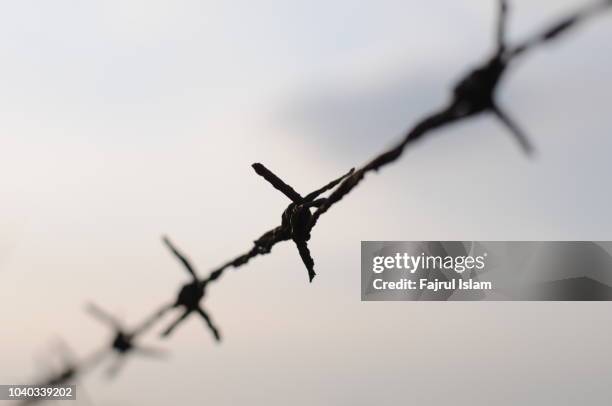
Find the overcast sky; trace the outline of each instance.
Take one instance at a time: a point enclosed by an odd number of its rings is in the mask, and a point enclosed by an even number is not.
[[[7,2],[0,5],[0,186],[0,276],[1,332],[0,384],[32,380],[53,338],[61,335],[82,356],[106,343],[111,334],[82,310],[91,299],[134,325],[161,303],[171,300],[187,275],[161,244],[160,236],[167,232],[205,275],[209,269],[248,249],[252,240],[278,223],[288,200],[254,174],[249,164],[262,161],[301,192],[308,192],[385,149],[423,115],[445,104],[451,84],[492,49],[496,2],[463,0],[301,1],[108,0],[100,3],[60,0]],[[217,346],[199,319],[188,320],[167,343],[156,340],[171,315],[142,340],[171,350],[167,362],[132,359],[118,380],[108,383],[101,367],[81,381],[96,405],[167,405],[176,398],[186,404],[353,405],[406,403],[471,405],[562,404],[608,404],[611,350],[608,304],[555,303],[360,303],[360,240],[610,240],[612,195],[608,184],[611,119],[612,12],[580,27],[575,33],[525,59],[511,71],[500,93],[501,102],[529,134],[538,151],[535,159],[527,159],[504,128],[487,116],[444,129],[410,150],[397,163],[372,176],[324,217],[313,233],[311,247],[319,276],[311,286],[295,248],[287,243],[210,287],[205,305],[225,337]],[[511,38],[521,39],[585,1],[512,1]]]

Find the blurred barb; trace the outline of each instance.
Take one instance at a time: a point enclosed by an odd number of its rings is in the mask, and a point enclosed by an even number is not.
[[[539,33],[510,49],[504,53],[507,61],[509,61],[540,45],[555,39],[588,19],[604,11],[608,8],[612,6],[612,0],[601,0],[583,8]]]
[[[118,319],[108,313],[93,303],[90,303],[86,305],[86,310],[89,314],[103,323],[108,325],[113,328],[118,330],[122,329],[121,324]]]
[[[376,171],[400,158],[406,146],[418,140],[424,135],[449,124],[487,112],[492,113],[510,132],[527,155],[531,155],[534,149],[525,133],[513,119],[509,116],[495,99],[498,86],[510,62],[526,52],[552,40],[584,20],[597,14],[612,6],[612,0],[601,1],[587,6],[548,28],[541,33],[512,48],[506,44],[506,30],[509,8],[506,0],[500,0],[496,50],[484,63],[470,72],[454,86],[450,103],[444,108],[426,117],[410,130],[402,141],[394,147],[376,157],[343,182],[318,209],[311,219],[315,223],[320,216],[358,185],[368,172]]]
[[[87,306],[86,310],[97,319],[112,328],[114,332],[114,336],[107,350],[115,354],[116,357],[111,366],[107,371],[109,378],[115,377],[125,362],[125,357],[130,354],[136,354],[151,357],[153,356],[157,358],[164,354],[164,350],[148,347],[138,346],[135,342],[136,338],[142,334],[151,327],[156,320],[167,311],[168,306],[164,306],[147,319],[136,328],[130,331],[124,327],[118,319],[91,302]]]
[[[499,0],[499,14],[497,36],[497,52],[500,53],[504,52],[505,48],[505,42],[506,26],[508,10],[508,5],[507,0]]]
[[[75,354],[66,342],[58,338],[53,352],[59,354],[62,364],[62,366],[59,371],[49,371],[46,377],[36,383],[35,386],[56,386],[67,385],[76,382],[87,372],[98,364],[103,358],[106,352],[105,350],[101,351],[97,351],[85,358],[78,360]],[[42,401],[41,399],[31,398],[23,401],[19,404],[27,405],[37,403]],[[85,392],[81,384],[79,387],[79,393],[81,398]]]
[[[168,310],[174,308],[178,308],[182,309],[182,313],[162,333],[162,337],[167,337],[191,314],[195,312],[201,316],[207,326],[211,331],[216,341],[220,341],[221,337],[217,328],[213,323],[209,315],[202,307],[200,303],[206,292],[206,287],[208,283],[219,278],[224,270],[222,269],[211,272],[208,278],[202,280],[198,279],[195,269],[185,255],[180,252],[172,243],[169,238],[164,236],[163,240],[165,244],[179,261],[181,262],[191,277],[192,281],[182,286],[174,303],[166,308]]]

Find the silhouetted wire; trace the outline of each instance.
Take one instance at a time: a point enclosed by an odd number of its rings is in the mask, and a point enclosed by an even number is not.
[[[561,36],[588,19],[612,6],[612,0],[604,0],[589,5],[514,46],[507,45],[506,33],[509,8],[506,0],[499,0],[495,52],[481,65],[470,72],[455,85],[449,103],[418,122],[396,146],[380,154],[360,168],[353,170],[315,191],[303,197],[266,167],[259,163],[253,164],[254,171],[292,201],[281,215],[281,224],[263,234],[253,242],[251,249],[216,268],[204,279],[199,279],[195,270],[188,259],[173,246],[165,236],[164,242],[190,274],[192,281],[182,286],[174,303],[161,306],[137,328],[127,333],[118,320],[94,305],[90,305],[89,310],[91,314],[116,330],[110,350],[118,354],[118,361],[109,372],[114,373],[119,369],[125,354],[132,352],[148,355],[160,355],[160,350],[134,346],[133,340],[149,329],[169,310],[180,307],[183,311],[176,320],[161,333],[166,337],[193,312],[200,314],[216,339],[220,341],[220,333],[200,304],[200,300],[205,296],[207,284],[219,280],[226,269],[244,267],[252,258],[269,253],[278,242],[293,240],[306,267],[311,283],[315,275],[314,263],[308,247],[311,232],[321,216],[353,190],[369,172],[376,172],[400,158],[406,147],[418,141],[425,135],[465,119],[484,113],[491,113],[507,128],[527,155],[532,154],[534,149],[525,133],[497,102],[495,96],[500,82],[510,63],[534,49]],[[51,384],[59,384],[71,381],[86,368],[97,364],[108,349],[96,352],[79,363],[67,364],[64,370],[47,381]],[[318,197],[331,190],[328,197]]]
[[[283,241],[293,240],[307,269],[310,283],[316,274],[314,270],[314,263],[307,245],[312,227],[310,222],[311,214],[310,209],[319,207],[326,199],[317,199],[320,195],[334,188],[344,179],[350,176],[355,171],[351,169],[348,173],[303,197],[268,169],[262,163],[256,163],[252,165],[256,173],[264,178],[276,189],[280,191],[292,201],[281,216],[281,224],[265,233],[253,242],[253,247],[247,252],[225,263],[211,273],[211,280],[218,279],[229,267],[238,268],[246,264],[254,257],[270,253],[274,245]]]
[[[119,372],[125,361],[126,356],[132,354],[149,357],[158,358],[164,355],[165,351],[156,348],[137,345],[135,341],[142,334],[151,327],[154,323],[166,309],[165,306],[156,312],[153,316],[148,318],[137,327],[131,330],[127,329],[118,319],[91,302],[87,307],[87,311],[95,318],[112,328],[114,333],[113,339],[107,348],[107,352],[114,353],[116,357],[113,363],[107,372],[109,377],[114,377]]]
[[[274,245],[283,241],[293,240],[307,270],[310,283],[315,278],[314,263],[308,245],[312,230],[320,217],[355,188],[364,178],[368,172],[377,171],[399,159],[408,145],[412,144],[427,134],[459,121],[487,112],[493,114],[510,131],[525,154],[531,155],[534,149],[525,133],[496,100],[496,91],[507,68],[512,61],[533,48],[552,40],[584,20],[612,5],[612,0],[608,0],[591,5],[566,18],[516,46],[509,46],[506,42],[506,31],[509,7],[506,0],[500,0],[499,5],[495,51],[483,64],[470,72],[454,86],[451,100],[446,106],[422,120],[410,130],[399,144],[377,156],[356,171],[352,169],[346,174],[304,197],[261,163],[252,164],[254,171],[292,201],[281,216],[281,225],[268,231],[254,241],[253,247],[245,253],[225,263],[211,273],[217,279],[229,267],[238,268],[245,265],[254,257],[270,253]],[[187,311],[170,327],[174,328],[190,313]],[[328,190],[334,190],[327,198],[317,198]],[[183,257],[182,261],[189,270],[190,266]]]
[[[58,351],[61,357],[62,366],[59,371],[50,373],[44,378],[35,384],[37,386],[55,386],[66,385],[75,382],[87,372],[95,367],[103,358],[105,351],[98,350],[79,361],[74,353],[68,345],[60,339]],[[30,398],[19,403],[23,405],[27,405],[42,402],[42,399]],[[86,397],[84,387],[79,387],[79,397],[82,398]]]
[[[493,114],[510,132],[527,155],[531,155],[534,149],[525,133],[511,117],[500,107],[495,97],[500,82],[510,63],[530,50],[554,39],[586,19],[612,6],[612,0],[607,0],[590,5],[515,46],[509,46],[506,42],[506,31],[509,8],[507,0],[500,0],[499,5],[495,51],[483,64],[470,72],[454,86],[450,103],[426,117],[416,124],[396,146],[380,154],[357,170],[352,169],[346,174],[304,197],[261,163],[252,164],[254,171],[292,201],[282,214],[280,225],[266,232],[255,240],[251,249],[213,270],[207,280],[201,281],[204,285],[220,278],[226,269],[243,267],[253,258],[270,253],[273,247],[280,242],[293,240],[307,270],[310,283],[315,276],[314,263],[308,245],[312,230],[321,216],[353,190],[364,178],[367,173],[377,171],[399,159],[407,146],[412,144],[427,134],[459,121],[487,112]],[[164,332],[165,336],[172,331],[194,310],[194,306],[186,306],[178,300],[173,307],[185,307],[184,313]],[[169,244],[170,248],[196,280],[198,280],[189,262]],[[326,198],[318,197],[331,190],[331,194]],[[193,296],[201,298],[199,291]],[[185,285],[182,289],[187,289],[189,285]]]
[[[501,0],[498,27],[498,42],[496,52],[482,65],[471,72],[454,86],[452,98],[449,105],[419,122],[397,146],[381,154],[358,170],[341,184],[317,210],[312,217],[312,222],[316,223],[320,216],[327,211],[358,185],[368,172],[376,171],[398,159],[408,145],[420,139],[426,134],[450,124],[486,112],[493,113],[510,131],[516,138],[525,153],[529,154],[533,153],[533,147],[524,133],[495,100],[495,93],[509,63],[528,51],[554,39],[579,23],[612,5],[612,0],[595,3],[583,9],[514,47],[509,47],[505,42],[505,31],[508,9],[506,2]]]
[[[178,325],[182,323],[190,314],[195,313],[199,314],[211,331],[214,337],[218,341],[222,340],[218,329],[214,324],[208,314],[203,308],[200,303],[205,295],[208,283],[216,279],[220,276],[222,271],[212,271],[208,278],[200,280],[194,268],[186,256],[179,251],[171,242],[168,237],[163,237],[164,242],[174,255],[183,265],[191,277],[191,281],[181,287],[174,303],[168,306],[167,309],[178,308],[182,309],[182,313],[166,328],[162,334],[163,337],[168,337]]]
[[[525,153],[529,155],[533,152],[533,148],[524,132],[496,102],[495,93],[509,63],[530,49],[553,39],[585,19],[612,5],[612,1],[608,0],[591,5],[547,29],[543,32],[514,47],[509,47],[506,43],[506,30],[509,7],[506,0],[500,0],[499,5],[499,17],[497,27],[497,45],[494,54],[482,65],[472,71],[454,86],[451,100],[448,105],[423,119],[409,131],[402,141],[394,147],[382,153],[346,178],[327,198],[317,204],[317,208],[310,218],[310,223],[306,228],[312,230],[319,217],[357,186],[368,172],[376,171],[398,159],[403,153],[405,148],[428,133],[464,119],[486,112],[493,113],[514,136]],[[254,247],[249,251],[222,265],[218,270],[222,271],[230,267],[237,268],[244,265],[251,259],[259,255],[267,254],[276,243],[290,239],[286,232],[286,227],[280,226],[267,232],[255,241]],[[253,164],[257,173],[268,180],[273,186],[295,202],[300,196],[294,189],[260,164]]]

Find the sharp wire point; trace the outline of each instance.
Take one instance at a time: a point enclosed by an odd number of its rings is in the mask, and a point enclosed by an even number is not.
[[[198,278],[196,272],[188,258],[179,251],[170,240],[167,236],[164,236],[163,239],[164,242],[174,255],[183,265],[189,274],[191,275],[192,279],[197,280]]]
[[[495,107],[493,110],[495,115],[514,137],[516,139],[520,146],[527,156],[533,156],[534,148],[526,134],[522,130],[501,108]]]

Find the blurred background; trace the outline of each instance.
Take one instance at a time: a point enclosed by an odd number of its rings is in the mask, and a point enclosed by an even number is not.
[[[167,232],[204,275],[209,269],[250,248],[251,241],[278,223],[288,201],[252,171],[249,164],[261,161],[301,192],[308,192],[394,144],[417,119],[446,103],[451,85],[492,50],[497,2],[460,0],[296,1],[112,0],[97,2],[27,0],[0,4],[0,190],[0,384],[28,383],[40,376],[39,358],[55,358],[49,344],[61,335],[82,357],[108,343],[111,332],[84,312],[84,304],[92,300],[134,326],[163,302],[171,301],[188,276],[160,241]],[[609,182],[612,119],[609,104],[612,87],[612,13],[592,20],[561,40],[530,55],[512,69],[500,92],[501,102],[530,135],[539,153],[528,160],[502,126],[486,115],[442,130],[410,149],[399,162],[370,177],[319,222],[310,243],[319,276],[311,286],[295,247],[285,243],[210,287],[204,304],[225,338],[218,346],[199,318],[189,319],[169,340],[160,342],[157,335],[174,317],[168,316],[140,341],[170,350],[167,361],[131,358],[116,381],[107,380],[104,364],[80,381],[95,405],[240,404],[267,405],[363,405],[408,402],[437,405],[609,404],[612,363],[610,304],[604,303],[360,303],[360,240],[611,240],[612,221]],[[581,6],[586,1],[514,0],[509,30],[516,41]]]

